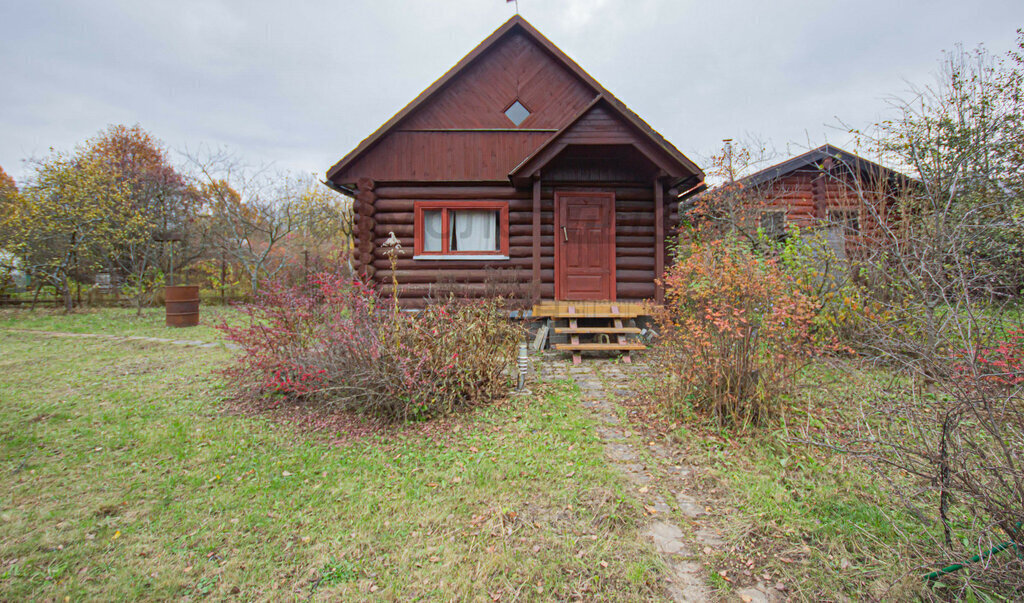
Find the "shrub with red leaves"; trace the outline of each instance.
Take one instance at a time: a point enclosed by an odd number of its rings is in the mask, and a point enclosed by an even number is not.
[[[977,387],[1015,387],[1024,385],[1024,330],[1015,330],[1007,333],[1007,338],[995,345],[977,348],[974,355],[975,363],[961,362],[953,367],[960,384],[966,382]],[[958,356],[962,359],[969,354],[965,351]]]
[[[522,335],[521,327],[509,320],[500,299],[436,301],[420,312],[397,311],[389,300],[383,299],[361,282],[323,273],[312,278],[309,287],[270,286],[255,303],[241,307],[251,320],[243,327],[220,326],[229,339],[243,347],[237,365],[227,372],[234,384],[250,394],[278,396],[277,404],[291,402],[319,402],[392,420],[421,420],[450,413],[462,407],[489,403],[506,395],[510,383],[507,371],[515,362],[516,345]]]
[[[681,250],[684,257],[668,270],[665,277],[665,303],[657,317],[662,333],[657,356],[663,376],[658,385],[659,395],[676,411],[691,409],[711,415],[721,424],[758,423],[776,413],[780,396],[791,387],[795,373],[814,350],[810,330],[813,315],[811,302],[800,292],[797,284],[772,261],[757,257],[747,245],[727,238],[703,243],[696,242]]]

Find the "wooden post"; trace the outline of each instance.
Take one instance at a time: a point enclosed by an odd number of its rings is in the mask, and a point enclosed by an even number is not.
[[[660,177],[655,177],[654,181],[655,217],[655,278],[659,280],[663,279],[665,268],[665,243],[666,241],[664,223],[664,192]],[[663,285],[657,284],[655,292],[655,300],[658,305],[662,304],[664,300],[664,289]]]
[[[532,279],[533,287],[532,296],[535,304],[540,298],[540,293],[542,285],[541,280],[541,181],[539,175],[533,182],[532,245]]]

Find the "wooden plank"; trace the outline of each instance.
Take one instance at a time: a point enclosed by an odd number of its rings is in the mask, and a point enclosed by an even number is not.
[[[579,327],[577,328],[555,328],[555,333],[562,334],[570,334],[574,333],[583,334],[637,334],[641,333],[641,329],[633,327]]]
[[[579,318],[634,318],[638,316],[646,316],[652,313],[653,309],[649,304],[634,302],[619,302],[617,311],[612,311],[612,304],[608,302],[573,302],[545,301],[534,305],[533,310],[534,316],[541,317],[564,318],[571,316]]]
[[[539,328],[533,343],[532,347],[534,351],[538,351],[544,349],[550,328],[549,323],[546,323]]]
[[[626,345],[627,343],[625,335],[619,334],[616,338],[617,343],[620,345]],[[631,364],[631,360],[630,351],[627,350],[623,356],[623,362],[626,364]],[[615,328],[623,328],[623,320],[617,317],[613,322]],[[616,305],[611,308],[615,311],[619,311],[619,307]]]
[[[578,333],[571,336],[571,344],[575,346],[581,345]],[[574,353],[572,357],[573,363],[575,365],[579,365],[582,359],[579,353]],[[569,323],[571,329],[577,329],[578,327],[577,319],[572,318]],[[567,309],[568,315],[573,316],[575,313],[575,307],[571,305]]]
[[[573,343],[563,344],[559,343],[554,345],[557,350],[578,351],[613,351],[642,350],[646,349],[646,345],[638,343],[628,343],[624,344],[616,343]]]

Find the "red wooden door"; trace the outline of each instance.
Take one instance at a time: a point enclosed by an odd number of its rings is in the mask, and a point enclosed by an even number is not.
[[[567,193],[556,193],[556,298],[562,300],[615,300],[615,248],[614,193],[571,192]]]

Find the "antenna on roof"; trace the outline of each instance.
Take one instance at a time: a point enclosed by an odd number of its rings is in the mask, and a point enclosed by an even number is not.
[[[518,0],[506,0],[506,3],[510,3],[514,2],[515,4],[515,8],[517,16],[519,13],[519,9]]]

